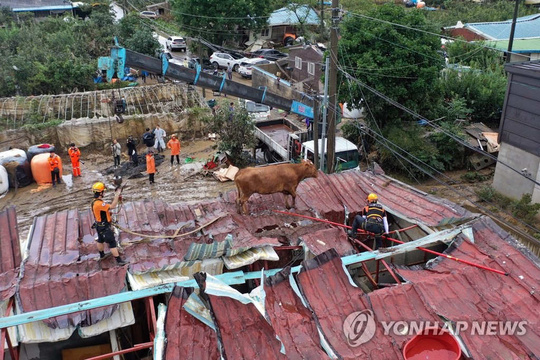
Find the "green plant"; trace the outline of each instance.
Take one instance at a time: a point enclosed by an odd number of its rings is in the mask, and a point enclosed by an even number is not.
[[[52,120],[50,121],[38,123],[29,123],[22,126],[22,130],[23,129],[30,131],[42,130],[51,127],[55,127],[59,125],[64,121],[61,120]]]
[[[462,180],[470,183],[481,182],[487,180],[487,177],[483,175],[481,175],[477,172],[468,172],[464,174],[461,177]]]
[[[540,203],[531,204],[532,198],[531,194],[526,193],[522,195],[521,199],[511,203],[512,214],[516,217],[526,222],[530,222],[534,220],[534,218],[540,209]]]

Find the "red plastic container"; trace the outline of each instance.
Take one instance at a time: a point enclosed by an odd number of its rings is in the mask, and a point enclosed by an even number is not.
[[[417,335],[408,342],[403,349],[403,355],[405,360],[459,360],[461,357],[461,349],[456,339],[446,331],[438,330]]]

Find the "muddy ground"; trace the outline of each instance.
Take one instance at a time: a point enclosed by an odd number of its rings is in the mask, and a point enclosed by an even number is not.
[[[83,210],[89,207],[92,199],[91,187],[94,182],[101,181],[105,183],[110,190],[105,195],[106,200],[112,201],[114,187],[113,182],[114,172],[112,156],[95,153],[91,154],[85,154],[83,149],[81,159],[84,163],[81,167],[82,176],[73,178],[71,174],[71,166],[65,154],[60,154],[64,161],[63,184],[58,185],[54,188],[50,185],[41,185],[34,184],[17,190],[11,189],[0,201],[0,210],[11,205],[16,205],[20,239],[24,242],[28,235],[28,231],[35,217],[70,209],[76,209]],[[190,142],[186,141],[182,142],[181,165],[170,167],[170,150],[164,151],[165,159],[161,164],[156,166],[155,184],[149,185],[147,173],[143,172],[138,176],[133,176],[126,181],[127,177],[123,177],[123,183],[128,182],[123,192],[123,201],[138,201],[149,198],[159,199],[172,204],[179,203],[194,203],[202,200],[215,198],[221,193],[234,189],[234,182],[221,183],[210,176],[203,176],[198,172],[207,158],[216,152],[215,147],[216,143],[212,141],[198,140]],[[122,155],[122,167],[132,168],[124,151]],[[188,163],[184,160],[188,157],[192,158],[196,161]],[[145,148],[141,147],[139,154],[143,153]],[[139,168],[144,171],[144,166]]]

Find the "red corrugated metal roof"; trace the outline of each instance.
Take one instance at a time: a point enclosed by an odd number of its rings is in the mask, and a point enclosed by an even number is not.
[[[348,237],[345,232],[341,229],[333,227],[332,228],[316,231],[304,235],[300,238],[308,247],[313,254],[318,255],[332,248],[336,250],[340,256],[353,255],[356,251],[348,239]]]
[[[26,312],[92,299],[118,293],[125,289],[126,267],[116,267],[113,258],[106,259],[101,265],[97,260],[96,250],[88,250],[89,246],[95,249],[95,242],[92,237],[84,242],[79,242],[79,219],[77,210],[60,212],[36,218],[31,232],[29,244],[29,255],[24,261],[17,295],[21,309]],[[49,319],[44,322],[54,328],[65,328],[78,325],[92,325],[103,319],[108,318],[118,306],[111,306],[72,314]],[[80,253],[95,253],[94,258],[79,262]]]
[[[301,300],[296,294],[291,287],[288,279],[290,272],[290,268],[286,268],[276,275],[266,279],[264,289],[266,294],[265,301],[265,309],[272,326],[282,343],[285,349],[287,359],[329,359],[328,355],[324,352],[320,344],[320,340],[315,322],[309,310],[303,305]]]
[[[15,207],[9,207],[5,210],[0,212],[0,297],[0,301],[6,300],[14,295],[16,282],[21,261],[21,256],[18,232],[16,212]]]
[[[461,207],[444,199],[437,198],[383,175],[375,175],[369,172],[362,172],[354,170],[350,170],[330,175],[319,173],[318,178],[310,178],[303,181],[298,185],[295,212],[300,213],[315,213],[326,219],[340,223],[344,223],[344,206],[351,212],[351,216],[362,209],[366,204],[367,195],[372,192],[377,193],[380,201],[388,211],[399,216],[405,216],[412,221],[430,226],[434,226],[454,220],[472,217],[472,213]],[[284,210],[284,194],[262,195],[254,194],[248,202],[248,208],[251,213],[268,213],[275,209]],[[224,198],[229,202],[234,202],[236,195],[236,191],[231,191]]]
[[[281,344],[276,335],[272,327],[257,309],[253,303],[244,304],[239,301],[226,296],[217,296],[204,293],[202,297],[209,300],[210,310],[218,331],[218,339],[222,345],[223,358],[237,360],[244,359],[248,360],[259,359],[288,359],[285,355],[280,352],[281,348]],[[197,281],[201,289],[205,289],[205,280],[204,276],[196,277]]]
[[[354,312],[360,312],[370,308],[367,296],[363,291],[356,287],[352,286],[347,276],[344,272],[341,260],[337,252],[332,249],[312,259],[302,263],[302,269],[298,275],[298,282],[302,295],[311,309],[323,335],[336,355],[344,359],[382,359],[395,360],[401,357],[400,350],[390,338],[384,336],[381,328],[377,327],[375,335],[372,340],[360,346],[353,347],[348,344],[343,325],[347,317]]]
[[[183,306],[194,289],[190,288],[175,287],[168,301],[165,329],[167,337],[165,356],[165,360],[176,360],[180,359],[191,360],[216,360],[220,358],[218,348],[216,332],[208,326],[189,314],[183,307]]]
[[[537,290],[540,283],[540,261],[501,229],[490,218],[483,218],[473,223],[474,244],[464,240],[451,252],[452,256],[472,261],[509,272],[511,276],[504,276],[465,265],[443,258],[428,270],[398,269],[399,274],[410,282],[418,296],[400,300],[396,295],[399,287],[383,290],[386,306],[386,313],[394,313],[407,303],[411,303],[416,311],[429,312],[433,318],[438,313],[453,321],[466,321],[472,326],[472,321],[490,321],[524,320],[528,322],[526,334],[520,335],[501,335],[481,336],[464,330],[460,334],[474,358],[493,359],[511,359],[524,358],[537,359],[540,355],[540,324],[538,313],[540,306],[540,295]],[[370,298],[381,296],[377,291],[370,294]]]

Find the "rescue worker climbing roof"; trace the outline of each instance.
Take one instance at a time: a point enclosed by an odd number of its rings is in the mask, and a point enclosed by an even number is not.
[[[114,233],[111,227],[112,220],[110,210],[116,208],[121,198],[121,187],[115,191],[115,196],[111,204],[108,204],[104,202],[103,198],[106,187],[104,183],[100,182],[97,182],[92,185],[92,190],[94,194],[94,198],[91,204],[91,208],[95,219],[95,227],[98,235],[97,244],[97,248],[100,255],[99,260],[105,259],[106,255],[104,251],[104,244],[106,241],[109,246],[112,255],[115,257],[117,264],[121,266],[128,263],[124,261],[121,258],[117,248],[117,244]]]

